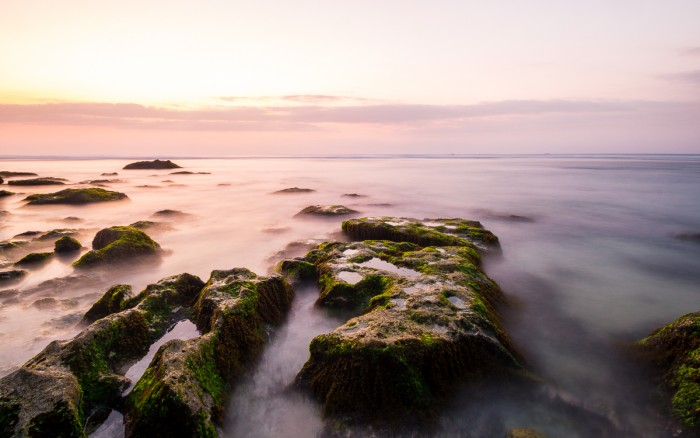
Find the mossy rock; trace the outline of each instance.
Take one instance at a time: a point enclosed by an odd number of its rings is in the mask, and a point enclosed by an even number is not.
[[[79,205],[83,204],[105,202],[122,200],[129,198],[124,194],[119,192],[111,191],[99,188],[79,188],[75,189],[66,189],[58,192],[46,194],[37,194],[31,195],[25,198],[29,205],[60,204]]]
[[[292,188],[287,188],[273,192],[273,194],[291,194],[310,193],[315,192],[315,190],[313,189],[308,188],[290,187]]]
[[[300,211],[297,215],[324,216],[339,216],[353,214],[358,212],[342,205],[312,205],[306,207]]]
[[[48,262],[52,258],[54,254],[51,252],[44,252],[42,253],[32,253],[28,254],[21,259],[15,263],[15,266],[34,266]]]
[[[157,159],[152,161],[142,161],[131,163],[126,165],[123,169],[167,169],[182,168],[178,165],[169,160],[161,160]]]
[[[57,239],[66,236],[71,236],[77,234],[77,230],[73,229],[54,229],[47,232],[36,238],[37,240],[42,241]]]
[[[302,258],[283,262],[278,267],[296,278],[300,272],[315,272],[320,290],[319,305],[353,312],[356,316],[330,333],[316,337],[311,343],[309,359],[296,378],[297,385],[310,390],[323,405],[324,414],[336,420],[379,425],[435,421],[439,407],[459,383],[478,383],[490,380],[521,383],[531,379],[522,359],[501,327],[494,308],[503,298],[500,288],[479,269],[480,255],[476,245],[460,237],[452,236],[460,245],[437,247],[385,240],[373,240],[352,243],[338,242],[323,243]]]
[[[132,295],[132,289],[130,285],[118,284],[109,288],[98,301],[94,303],[92,307],[86,312],[82,320],[82,323],[89,324],[108,315],[124,310],[128,300]]]
[[[657,330],[638,343],[640,347],[648,356],[655,369],[658,383],[670,406],[669,410],[672,416],[680,421],[684,427],[689,429],[695,434],[700,435],[700,311],[682,316],[672,323]]]
[[[9,181],[7,185],[24,186],[29,186],[52,185],[65,185],[65,179],[48,177],[40,178],[17,180]]]
[[[4,190],[0,190],[0,198],[10,196],[15,194],[15,193],[10,191]]]
[[[64,236],[55,241],[54,248],[54,253],[72,253],[78,251],[82,248],[82,244],[76,239],[72,237],[68,236]]]
[[[280,324],[289,307],[293,293],[288,283],[280,276],[260,277],[245,268],[214,272],[199,297],[195,307],[197,325],[204,334],[195,339],[170,341],[162,346],[126,401],[126,436],[216,436],[215,424],[221,424],[228,395],[234,382],[257,358],[267,338],[265,331],[267,326]]]
[[[97,233],[92,243],[93,250],[83,255],[80,259],[73,263],[74,267],[79,268],[92,267],[97,265],[128,261],[135,258],[146,257],[152,257],[158,255],[160,251],[160,246],[143,231],[134,227],[124,226],[115,226],[101,230]]]
[[[343,222],[342,229],[351,238],[359,240],[389,240],[397,242],[408,242],[423,246],[454,246],[475,245],[483,251],[500,252],[500,244],[497,237],[491,232],[485,229],[480,222],[463,219],[427,219],[421,220],[406,218],[379,217],[354,219]]]
[[[181,312],[191,305],[204,284],[199,278],[188,274],[182,274],[164,279],[146,289],[123,306],[126,310],[107,316],[93,323],[69,341],[55,341],[16,371],[0,379],[0,431],[12,430],[7,436],[84,436],[83,426],[86,418],[97,408],[118,408],[121,403],[121,393],[129,382],[120,372],[128,365],[144,355],[155,340],[163,335],[172,324],[187,315]]]

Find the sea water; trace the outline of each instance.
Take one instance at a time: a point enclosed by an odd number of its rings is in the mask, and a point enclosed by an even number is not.
[[[339,233],[342,218],[320,218],[295,215],[307,205],[341,204],[361,212],[357,215],[427,218],[459,217],[479,220],[499,237],[504,256],[485,258],[484,269],[505,291],[509,302],[500,310],[505,328],[532,368],[556,396],[603,417],[631,436],[657,436],[664,421],[654,414],[653,388],[642,380],[640,367],[625,354],[626,346],[681,315],[700,309],[700,243],[676,237],[682,233],[700,233],[700,156],[497,156],[489,157],[277,158],[175,159],[187,171],[207,174],[171,175],[175,170],[123,170],[127,159],[0,160],[0,170],[27,171],[68,180],[67,186],[2,186],[19,194],[0,199],[0,241],[24,232],[72,228],[86,248],[98,229],[150,219],[166,225],[147,232],[165,249],[160,263],[76,276],[69,258],[56,258],[33,270],[17,284],[0,285],[0,375],[8,374],[55,339],[67,339],[77,334],[81,316],[112,283],[131,284],[136,292],[166,276],[187,272],[206,279],[211,270],[244,267],[266,275],[283,256],[299,254],[284,248],[290,243],[344,238]],[[281,430],[313,435],[321,428],[318,406],[284,391],[308,356],[308,340],[341,324],[313,307],[313,292],[300,293],[284,326],[276,330],[256,369],[250,370],[237,389],[224,428],[225,435],[258,430],[257,436],[279,436]],[[439,432],[445,435],[480,436],[478,419],[489,418],[489,432],[516,426],[531,426],[556,436],[589,436],[592,432],[570,424],[567,419],[502,397],[463,391],[445,409]],[[129,200],[85,206],[26,206],[25,195],[87,185],[79,182],[97,179],[119,179],[105,188],[127,193]],[[19,250],[0,259],[5,270],[27,251]],[[273,192],[290,187],[311,188],[314,192],[277,195]],[[153,213],[166,209],[182,211],[185,215],[160,218]],[[117,172],[119,176],[100,176],[105,172]],[[264,414],[249,415],[263,407]]]

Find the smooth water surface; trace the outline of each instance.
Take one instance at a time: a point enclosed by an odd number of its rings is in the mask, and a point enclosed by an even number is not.
[[[0,170],[33,171],[45,176],[65,177],[72,183],[101,178],[100,173],[117,171],[122,182],[106,184],[129,195],[128,201],[86,206],[24,206],[24,194],[52,192],[62,187],[3,187],[23,194],[0,199],[0,241],[30,230],[77,228],[79,239],[87,248],[98,229],[147,219],[165,222],[167,226],[148,231],[167,252],[158,264],[70,277],[50,284],[43,281],[74,275],[70,259],[56,258],[13,285],[0,285],[0,375],[8,374],[54,339],[71,337],[81,329],[75,325],[90,305],[113,283],[131,283],[136,291],[166,276],[187,272],[207,278],[211,270],[243,266],[265,275],[280,258],[289,242],[339,238],[341,218],[317,218],[294,215],[311,204],[342,204],[359,211],[361,216],[478,219],[500,238],[504,257],[485,259],[485,269],[503,288],[511,303],[501,310],[505,327],[534,370],[561,396],[607,418],[631,436],[657,436],[659,422],[652,410],[651,391],[633,362],[624,354],[624,346],[685,313],[700,310],[700,243],[674,238],[679,233],[700,232],[700,157],[638,157],[557,157],[294,159],[193,159],[174,160],[190,171],[212,174],[172,175],[166,170],[121,170],[128,160],[0,161]],[[314,402],[280,396],[308,355],[309,339],[342,323],[321,314],[314,316],[311,296],[299,293],[286,325],[278,329],[257,370],[252,370],[236,392],[246,401],[232,405],[224,431],[243,435],[242,428],[270,436],[290,429],[300,436],[316,434],[321,424]],[[488,411],[499,429],[530,424],[554,436],[590,436],[589,431],[573,430],[567,420],[481,393],[478,403],[467,393],[454,399],[441,422],[445,434],[470,436],[465,422]],[[273,195],[273,191],[291,187],[312,188],[315,192]],[[163,209],[181,210],[187,216],[158,218],[152,214]],[[4,270],[27,251],[5,253]],[[297,414],[284,414],[293,405]],[[343,197],[352,192],[365,197]]]

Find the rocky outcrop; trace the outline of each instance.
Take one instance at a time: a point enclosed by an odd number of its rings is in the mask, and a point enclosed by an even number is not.
[[[340,242],[322,243],[303,258],[283,261],[279,268],[293,279],[316,278],[320,288],[319,305],[353,311],[356,316],[332,332],[313,339],[310,346],[310,358],[296,378],[297,385],[309,389],[322,404],[326,415],[346,421],[365,423],[400,423],[404,421],[428,421],[434,418],[436,408],[459,382],[478,382],[496,378],[514,382],[528,379],[522,360],[501,328],[493,306],[503,298],[499,287],[480,270],[480,247],[489,248],[498,244],[497,238],[475,222],[454,219],[450,222],[384,218],[347,221],[342,227],[353,236],[389,239],[348,243]],[[469,229],[459,231],[460,225]]]
[[[273,194],[292,194],[307,193],[311,193],[316,191],[313,189],[308,188],[290,187],[292,188],[287,188],[273,192]]]
[[[72,237],[68,236],[63,236],[55,241],[54,246],[54,252],[58,254],[59,253],[73,253],[80,250],[82,248],[82,244],[76,239]]]
[[[672,323],[655,331],[638,343],[640,347],[654,367],[658,385],[672,416],[682,423],[682,427],[690,430],[690,433],[700,435],[700,311],[682,316]]]
[[[53,436],[84,437],[84,422],[92,411],[103,406],[117,407],[120,403],[121,392],[129,382],[120,373],[124,366],[142,356],[154,340],[161,336],[175,321],[183,318],[183,312],[196,298],[203,285],[199,278],[188,274],[163,279],[158,283],[147,287],[143,292],[126,304],[126,310],[105,317],[92,324],[70,341],[55,341],[16,371],[0,380],[0,430],[3,436]]]
[[[15,266],[34,266],[39,265],[45,263],[55,255],[51,252],[44,252],[42,253],[32,253],[28,254],[21,259],[15,263]]]
[[[27,179],[8,181],[8,185],[23,186],[29,186],[52,185],[64,185],[66,180],[61,178],[44,177],[40,178]]]
[[[234,381],[259,354],[266,340],[266,327],[279,324],[289,307],[292,299],[292,289],[280,276],[260,277],[245,268],[214,272],[199,297],[195,307],[196,321],[203,335],[186,341],[174,340],[163,345],[138,383],[127,399],[125,412],[126,436],[216,436],[215,424],[221,422],[227,398]]]
[[[15,194],[15,193],[10,191],[4,190],[0,190],[0,198],[7,197]]]
[[[161,160],[157,159],[152,161],[142,161],[131,163],[126,165],[123,169],[167,169],[182,168],[178,165],[169,160]]]
[[[297,215],[303,215],[326,216],[338,216],[347,215],[355,213],[359,213],[357,211],[346,207],[341,205],[328,205],[324,206],[320,205],[313,205],[305,208],[300,211]]]
[[[24,172],[4,171],[0,171],[0,177],[7,178],[21,177],[32,176],[38,176],[38,174],[31,172]]]
[[[118,192],[97,188],[80,188],[78,189],[66,189],[58,192],[46,194],[37,194],[31,195],[25,198],[29,205],[60,204],[79,205],[91,203],[105,202],[122,200],[128,198],[125,194]]]
[[[129,261],[135,258],[150,257],[157,256],[160,250],[160,246],[143,231],[134,227],[124,226],[115,226],[101,230],[97,233],[92,243],[93,250],[85,254],[72,265],[78,268],[83,268],[112,263]]]
[[[127,300],[132,297],[132,289],[130,285],[118,284],[109,288],[98,301],[94,303],[92,307],[87,311],[83,317],[82,322],[86,324],[90,324],[95,321],[111,314],[124,310],[127,305],[131,303]]]

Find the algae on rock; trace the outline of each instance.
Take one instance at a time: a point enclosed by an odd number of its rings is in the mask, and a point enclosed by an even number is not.
[[[90,267],[101,264],[124,261],[137,257],[150,256],[154,256],[158,254],[160,250],[160,246],[143,231],[134,227],[126,226],[115,226],[101,230],[97,233],[92,243],[93,250],[85,254],[72,265],[78,268]]]
[[[13,373],[0,379],[0,409],[8,414],[0,415],[0,431],[9,431],[6,436],[84,436],[85,420],[96,408],[106,406],[116,408],[120,403],[121,392],[129,382],[120,372],[124,366],[144,355],[153,341],[162,335],[169,326],[186,315],[186,308],[194,301],[204,284],[199,278],[188,274],[166,278],[147,288],[126,306],[124,311],[109,315],[95,322],[69,341],[55,341]]]
[[[27,205],[60,204],[80,205],[83,204],[114,201],[128,199],[126,195],[122,193],[98,188],[79,188],[77,189],[65,189],[58,192],[46,194],[35,194],[27,196],[24,200],[29,201]]]
[[[654,366],[661,391],[670,402],[670,414],[695,433],[700,435],[700,311],[682,316],[672,323],[657,330],[638,343],[642,351],[646,353]]]
[[[503,298],[500,288],[480,270],[480,250],[498,248],[498,240],[478,223],[459,219],[418,221],[414,219],[381,218],[345,221],[342,228],[353,237],[385,239],[350,243],[330,242],[319,245],[303,258],[283,261],[278,268],[295,280],[316,276],[320,290],[319,305],[353,311],[357,315],[330,333],[313,338],[310,347],[310,357],[296,378],[297,385],[307,388],[321,401],[326,415],[340,420],[382,424],[435,419],[435,409],[459,382],[479,382],[493,378],[520,382],[530,378],[520,357],[501,328],[493,306]]]
[[[195,339],[170,341],[162,346],[126,401],[126,436],[216,436],[215,424],[221,424],[226,401],[234,381],[258,355],[266,341],[266,327],[279,324],[289,308],[293,294],[291,286],[280,276],[260,277],[248,270],[239,268],[225,271],[213,271],[211,277],[199,296],[195,309],[197,325],[204,334]]]

